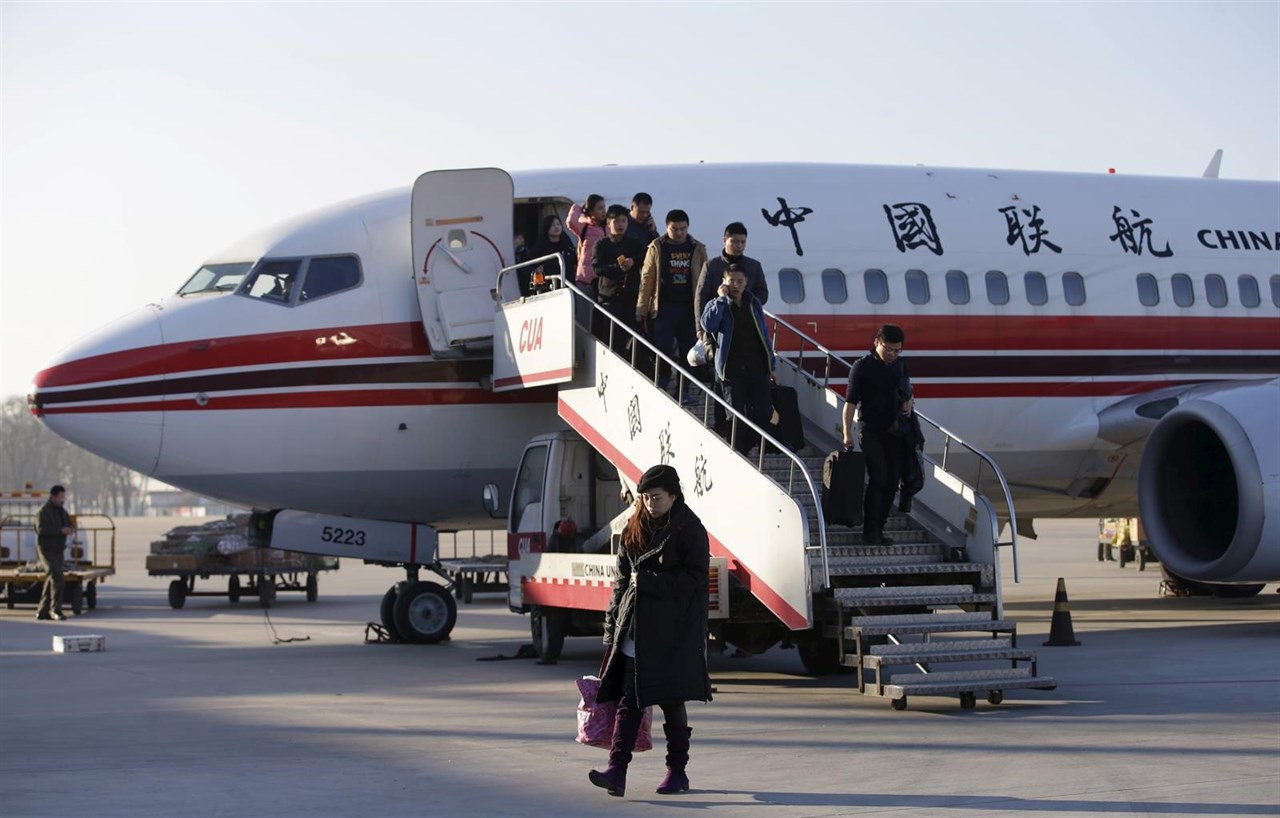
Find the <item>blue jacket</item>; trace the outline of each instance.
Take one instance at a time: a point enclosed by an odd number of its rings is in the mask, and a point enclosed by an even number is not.
[[[724,381],[729,347],[733,340],[735,328],[731,308],[731,299],[727,296],[717,296],[705,305],[701,319],[702,328],[712,336],[715,346],[715,369],[717,378]],[[775,369],[776,358],[770,342],[763,309],[760,303],[748,290],[743,293],[743,302],[750,310],[755,319],[753,323],[768,353],[770,373]]]

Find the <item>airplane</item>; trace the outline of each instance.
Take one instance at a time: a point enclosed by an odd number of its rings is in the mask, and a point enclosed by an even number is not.
[[[653,195],[659,227],[666,207],[690,213],[692,234],[718,253],[723,226],[738,220],[749,227],[748,254],[763,263],[771,296],[765,308],[852,361],[866,352],[878,326],[891,321],[907,331],[906,357],[921,410],[996,458],[1014,490],[1020,534],[1032,534],[1035,517],[1142,517],[1154,549],[1173,576],[1229,595],[1254,593],[1280,576],[1280,189],[1274,182],[954,168],[804,164],[695,165],[425,174],[413,188],[384,192],[311,212],[238,241],[204,262],[176,291],[75,343],[35,376],[29,408],[55,433],[97,454],[183,489],[258,509],[290,509],[368,520],[429,524],[440,531],[493,525],[476,500],[487,483],[508,484],[528,438],[566,427],[557,416],[554,387],[494,392],[491,336],[497,271],[512,264],[515,231],[533,243],[539,220],[595,193],[625,205],[638,190]],[[440,219],[428,205],[454,201],[473,218]]]

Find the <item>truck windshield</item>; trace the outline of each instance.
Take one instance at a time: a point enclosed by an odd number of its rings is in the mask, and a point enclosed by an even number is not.
[[[234,262],[204,265],[179,289],[178,295],[183,296],[207,292],[231,292],[237,287],[252,267],[252,262]]]
[[[526,450],[519,469],[513,493],[509,526],[512,533],[519,532],[524,512],[528,506],[541,502],[544,486],[544,478],[548,453],[548,445],[536,445]]]

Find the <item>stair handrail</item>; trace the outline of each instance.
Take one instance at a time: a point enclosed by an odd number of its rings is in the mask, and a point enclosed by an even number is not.
[[[773,343],[776,352],[779,327],[784,327],[800,340],[795,361],[778,353],[778,359],[785,362],[805,378],[833,394],[841,411],[847,402],[846,397],[833,389],[830,382],[832,363],[836,362],[849,370],[854,366],[851,362],[835,353],[815,339],[777,315],[765,310],[766,317],[774,322]],[[944,438],[941,468],[946,472],[952,441],[976,456],[979,460],[976,485],[970,487],[976,494],[980,494],[983,462],[989,465],[1000,485],[1008,512],[1010,539],[1007,543],[999,540],[999,520],[992,518],[992,540],[997,548],[1007,546],[1011,548],[1013,564],[1014,582],[1020,582],[1017,546],[1017,520],[1010,487],[1001,469],[991,457],[917,410],[915,415],[942,434]],[[823,375],[821,380],[809,373],[803,366],[806,343],[824,356]]]
[[[730,437],[726,445],[733,446],[741,423],[762,436],[756,468],[764,477],[773,480],[764,472],[765,440],[791,461],[786,490],[790,494],[793,489],[797,468],[804,480],[816,509],[819,543],[825,587],[830,587],[830,575],[825,518],[823,514],[820,494],[806,466],[798,456],[764,429],[736,411],[731,405],[698,379],[687,374],[685,365],[677,363],[599,304],[565,275],[562,257],[558,253],[523,262],[498,270],[494,300],[502,301],[502,284],[504,276],[513,270],[554,257],[560,259],[561,275],[545,277],[552,288],[566,288],[609,321],[608,341],[604,342],[612,350],[614,346],[614,331],[620,329],[645,346],[655,357],[653,374],[655,389],[660,363],[666,362],[677,377],[677,393],[682,395],[686,384],[693,384],[707,396],[722,406],[731,421]],[[704,402],[702,422],[705,428],[718,437],[711,424],[712,411],[710,402]],[[636,362],[637,347],[634,342],[631,347],[630,366],[639,372]],[[806,545],[806,550],[812,550],[813,545]]]

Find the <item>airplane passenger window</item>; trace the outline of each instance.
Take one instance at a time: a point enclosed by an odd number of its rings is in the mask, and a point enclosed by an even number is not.
[[[986,273],[985,278],[988,300],[993,305],[1004,305],[1008,303],[1010,298],[1007,278],[1003,272],[993,270]]]
[[[1280,307],[1280,275],[1272,275],[1270,278],[1270,286],[1273,305]]]
[[[1035,306],[1044,306],[1048,300],[1048,292],[1046,280],[1043,274],[1035,271],[1024,273],[1024,285],[1028,302]]]
[[[284,303],[290,302],[293,292],[293,286],[298,276],[302,259],[264,259],[249,276],[239,290],[241,295]]]
[[[204,265],[181,287],[177,294],[181,296],[202,292],[229,292],[236,289],[245,276],[252,267],[252,262],[236,262]]]
[[[355,256],[316,257],[309,261],[300,295],[300,301],[304,302],[327,295],[356,287],[361,282],[361,274],[358,260]]]
[[[1248,308],[1257,308],[1261,303],[1259,286],[1255,277],[1247,274],[1243,274],[1238,277],[1238,293],[1242,305]]]
[[[821,278],[824,297],[828,303],[837,304],[846,303],[848,296],[845,275],[840,269],[828,268],[822,272]]]
[[[1187,274],[1180,273],[1174,275],[1171,281],[1174,301],[1177,306],[1182,307],[1191,307],[1194,303],[1194,296],[1193,285],[1191,279]]]
[[[1210,274],[1206,276],[1205,285],[1206,299],[1212,307],[1219,308],[1227,306],[1228,300],[1227,287],[1225,281],[1221,275],[1217,274]]]
[[[1149,273],[1142,273],[1137,278],[1137,284],[1139,300],[1142,305],[1148,307],[1153,307],[1158,305],[1159,301],[1159,293],[1158,282],[1154,275]]]
[[[791,304],[798,303],[804,300],[804,283],[800,271],[794,268],[784,268],[779,271],[779,281],[782,299],[786,303]]]
[[[970,299],[970,292],[967,274],[959,270],[951,270],[946,273],[945,282],[949,301],[953,304],[960,305],[967,304]]]
[[[885,304],[889,299],[889,292],[886,274],[880,269],[869,269],[864,272],[864,287],[866,300],[872,304]]]
[[[923,304],[928,303],[930,296],[929,283],[927,275],[923,270],[907,270],[905,277],[908,299],[913,304]]]
[[[1067,272],[1063,274],[1062,282],[1064,297],[1068,305],[1075,306],[1080,306],[1085,302],[1086,298],[1085,286],[1083,278],[1078,272]]]

